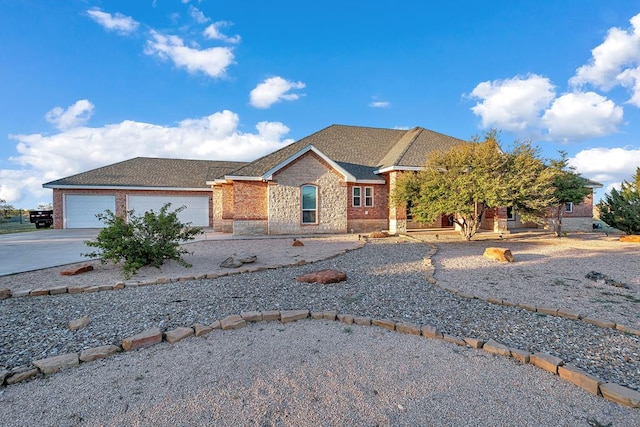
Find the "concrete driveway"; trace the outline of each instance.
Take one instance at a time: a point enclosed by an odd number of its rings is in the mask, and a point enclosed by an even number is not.
[[[0,276],[7,275],[89,260],[81,255],[94,249],[88,247],[83,243],[87,240],[95,238],[99,229],[65,229],[63,230],[43,230],[31,232],[8,234],[0,235]]]

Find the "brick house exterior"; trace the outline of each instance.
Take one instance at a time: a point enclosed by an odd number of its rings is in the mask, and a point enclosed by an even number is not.
[[[97,195],[120,216],[133,206],[147,209],[164,200],[186,203],[200,223],[217,231],[239,235],[344,233],[363,233],[387,229],[392,233],[403,232],[409,229],[453,227],[448,214],[432,224],[420,224],[407,217],[407,207],[394,205],[390,200],[400,174],[419,171],[431,152],[446,150],[464,141],[419,127],[407,130],[332,125],[272,153],[248,163],[192,160],[136,158],[44,184],[54,191],[54,227],[61,228],[82,225],[69,210],[90,202],[92,195]],[[572,207],[564,216],[564,228],[568,230],[590,230],[593,201],[591,195],[582,204]],[[484,229],[498,231],[527,227],[505,208],[489,209],[483,224]],[[70,204],[69,200],[81,203]]]

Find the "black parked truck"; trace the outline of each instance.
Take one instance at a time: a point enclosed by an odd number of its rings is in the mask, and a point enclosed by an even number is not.
[[[34,211],[29,211],[29,218],[31,223],[35,223],[36,228],[48,228],[53,225],[53,210],[36,210]]]

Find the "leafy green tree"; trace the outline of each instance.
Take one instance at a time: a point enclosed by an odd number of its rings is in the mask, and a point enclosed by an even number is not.
[[[0,225],[4,220],[4,219],[10,216],[12,211],[16,211],[15,210],[14,206],[7,203],[5,199],[0,199]]]
[[[520,212],[523,218],[528,221],[542,221],[553,198],[552,175],[539,156],[539,152],[528,143],[516,143],[512,152],[505,152],[500,148],[497,131],[491,131],[484,135],[484,140],[475,139],[455,146],[445,152],[436,152],[431,154],[423,169],[416,174],[405,174],[398,179],[398,185],[392,197],[393,202],[410,206],[410,212],[417,221],[425,223],[433,222],[443,214],[453,214],[453,220],[460,227],[461,233],[466,240],[471,240],[481,225],[487,209],[494,207],[512,207]]]
[[[575,171],[575,168],[568,164],[567,152],[560,151],[560,159],[550,161],[549,166],[554,174],[553,182],[554,190],[553,220],[554,232],[558,237],[562,237],[562,220],[566,204],[569,203],[578,204],[583,202],[586,196],[591,193],[591,189],[587,187],[588,181]]]
[[[640,234],[640,167],[638,167],[634,176],[631,182],[623,181],[620,190],[612,189],[610,193],[604,195],[604,200],[597,204],[600,211],[600,218],[607,224],[628,234]]]
[[[96,216],[107,226],[100,231],[95,240],[86,241],[87,246],[99,248],[99,250],[82,255],[93,258],[100,258],[101,263],[111,262],[116,263],[123,262],[122,269],[124,276],[128,279],[142,267],[149,265],[159,268],[167,260],[174,260],[184,267],[192,267],[181,256],[190,252],[180,246],[181,242],[193,240],[196,236],[204,231],[198,227],[191,227],[190,223],[182,224],[176,215],[186,207],[181,207],[173,211],[169,212],[170,203],[166,203],[157,213],[150,211],[141,216],[136,216],[133,210],[127,212],[127,219],[115,215],[112,211],[108,210]]]

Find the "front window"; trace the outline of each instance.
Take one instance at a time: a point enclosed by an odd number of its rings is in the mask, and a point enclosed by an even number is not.
[[[361,205],[361,187],[353,187],[352,198],[352,206],[355,207],[360,207]]]
[[[515,220],[515,213],[513,207],[507,207],[507,211],[506,216],[507,216],[507,220]]]
[[[365,207],[373,207],[374,204],[373,187],[365,187]]]
[[[568,202],[566,203],[565,204],[565,212],[569,213],[573,212],[573,204],[572,202]]]
[[[301,187],[302,201],[302,224],[317,224],[317,187],[310,185],[306,185]]]

